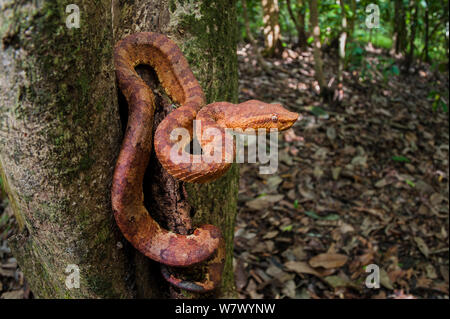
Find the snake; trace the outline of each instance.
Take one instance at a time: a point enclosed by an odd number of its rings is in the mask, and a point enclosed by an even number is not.
[[[298,118],[298,114],[289,111],[279,104],[270,104],[255,100],[234,104],[226,102],[216,102],[207,105],[205,96],[186,59],[177,45],[165,35],[152,32],[140,32],[126,36],[115,44],[114,51],[114,67],[118,85],[128,104],[128,121],[114,172],[111,193],[112,209],[117,225],[124,236],[136,249],[149,258],[163,265],[162,272],[164,278],[177,287],[196,292],[204,292],[216,289],[219,284],[225,258],[225,246],[221,231],[218,227],[208,224],[197,227],[190,234],[184,235],[162,228],[153,218],[144,205],[143,184],[144,174],[149,162],[152,148],[163,168],[173,177],[184,182],[197,183],[211,182],[224,175],[231,166],[235,151],[235,147],[227,129],[273,129],[284,130],[290,128]],[[153,140],[152,131],[156,106],[155,95],[134,69],[137,65],[147,65],[154,69],[160,83],[168,97],[179,106],[167,115],[157,127]],[[192,282],[179,279],[165,266],[178,267],[187,267],[207,261],[207,269],[204,281]],[[186,146],[197,135],[210,132],[215,129],[216,135],[199,140],[203,154],[192,154],[186,150]],[[174,138],[173,133],[176,128],[184,129],[190,136],[186,139]],[[216,151],[222,157],[215,161],[207,160],[203,155]],[[194,127],[194,121],[200,121],[201,125]],[[230,143],[232,147],[224,147]]]

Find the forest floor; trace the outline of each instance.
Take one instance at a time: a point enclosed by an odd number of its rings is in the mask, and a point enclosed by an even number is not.
[[[248,45],[238,50],[239,66],[239,101],[254,99],[280,103],[304,117],[279,138],[279,166],[276,175],[259,175],[259,164],[241,164],[238,219],[236,227],[235,250],[236,283],[241,298],[449,298],[449,248],[448,243],[449,221],[448,183],[449,129],[448,114],[441,109],[433,110],[430,92],[448,92],[448,73],[441,75],[431,72],[429,66],[423,66],[407,76],[388,74],[376,64],[389,60],[384,53],[370,48],[366,60],[372,67],[366,67],[363,80],[361,73],[344,73],[344,98],[339,106],[324,105],[316,92],[312,52],[285,51],[282,59],[267,60],[289,72],[268,76],[259,69]],[[337,69],[336,55],[325,54],[324,63],[327,81],[331,80]],[[371,263],[379,268],[380,288],[367,288],[365,284],[367,276],[374,273]]]
[[[441,92],[448,91],[448,74],[441,76],[424,66],[409,75],[387,75],[376,66],[383,58],[383,53],[373,52],[365,58],[373,66],[363,73],[345,73],[343,100],[340,105],[331,107],[322,103],[317,91],[311,51],[299,52],[287,49],[281,58],[267,61],[288,71],[269,76],[258,67],[248,45],[238,50],[240,101],[252,99],[281,103],[291,110],[299,112],[303,117],[293,128],[280,136],[278,169],[275,175],[259,175],[259,164],[240,164],[241,173],[235,243],[235,264],[236,284],[241,298],[449,298],[449,254],[448,237],[449,229],[448,174],[449,130],[448,113],[432,108],[433,100],[428,97],[431,91]],[[0,298],[28,298],[32,295],[17,264],[8,247],[6,239],[13,231],[15,222],[11,210],[2,208],[0,195]],[[367,288],[365,284],[367,276],[374,273],[371,263],[379,267],[380,288]],[[331,79],[337,68],[335,59],[325,53],[324,62],[327,79]]]

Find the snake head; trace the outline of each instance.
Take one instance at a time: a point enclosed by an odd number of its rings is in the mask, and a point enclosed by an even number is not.
[[[296,122],[299,117],[299,114],[294,112],[289,111],[280,104],[270,104],[255,100],[250,100],[239,105],[241,121],[241,128],[244,130],[249,128],[256,130],[265,128],[268,133],[272,129],[276,129],[279,131],[287,130]]]

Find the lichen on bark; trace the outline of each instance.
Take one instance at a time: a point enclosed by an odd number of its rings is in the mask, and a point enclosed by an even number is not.
[[[118,109],[107,105],[117,105],[112,64],[112,42],[110,1],[79,1],[81,19],[80,28],[67,28],[65,22],[67,15],[65,1],[2,1],[0,13],[0,37],[2,41],[0,76],[1,95],[0,100],[1,129],[0,142],[0,160],[9,188],[9,196],[17,205],[13,209],[24,221],[24,227],[9,243],[36,296],[46,298],[132,297],[126,281],[126,257],[116,246],[118,236],[111,213],[109,195],[114,159],[118,151],[120,136]],[[75,263],[80,269],[80,289],[68,289],[65,284],[66,266]]]
[[[121,132],[111,48],[125,34],[142,31],[154,31],[166,34],[178,43],[187,57],[207,96],[208,101],[237,101],[237,75],[235,5],[234,1],[176,1],[160,0],[127,2],[115,0],[78,1],[81,17],[79,29],[68,29],[65,24],[67,3],[63,1],[0,0],[0,37],[2,44],[0,51],[0,168],[14,212],[23,227],[9,242],[35,296],[43,298],[103,298],[158,297],[159,271],[156,264],[131,249],[118,230],[111,213],[110,194],[112,175],[121,143]],[[224,232],[227,244],[227,258],[221,296],[234,296],[234,281],[232,267],[232,245],[237,194],[238,168],[234,165],[229,173],[217,182],[204,186],[191,186],[190,196],[196,210],[194,224],[211,223],[219,226]],[[70,263],[80,267],[80,289],[68,289],[65,284],[66,276],[65,270]]]
[[[117,41],[125,34],[141,31],[150,31],[162,33],[166,35],[177,43],[188,60],[191,68],[203,89],[206,95],[208,103],[219,101],[237,102],[237,58],[236,54],[237,34],[235,1],[224,0],[216,1],[209,0],[205,1],[172,0],[168,1],[136,1],[132,7],[128,6],[126,12],[139,12],[132,16],[124,15],[121,9],[121,18],[116,28],[115,36]],[[194,208],[195,214],[193,220],[194,226],[206,223],[217,225],[222,229],[226,242],[227,256],[222,281],[222,287],[219,297],[236,297],[232,264],[233,254],[233,241],[238,185],[238,165],[233,165],[229,172],[218,181],[204,185],[187,184],[190,202]],[[153,22],[151,25],[140,21]],[[192,297],[187,293],[183,297]]]

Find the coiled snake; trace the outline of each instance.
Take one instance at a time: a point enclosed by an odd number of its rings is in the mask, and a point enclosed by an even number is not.
[[[224,102],[213,103],[206,106],[206,100],[202,89],[190,69],[187,61],[176,44],[163,35],[149,32],[143,32],[127,36],[116,44],[114,51],[115,70],[119,86],[127,101],[129,110],[128,121],[124,139],[115,169],[112,188],[112,207],[116,221],[125,238],[137,249],[146,256],[164,265],[184,267],[196,264],[209,259],[204,281],[194,283],[180,280],[173,276],[166,267],[162,267],[162,273],[167,280],[178,287],[192,291],[203,292],[215,289],[220,281],[225,256],[224,251],[224,243],[220,230],[212,225],[204,225],[197,228],[189,235],[181,235],[162,228],[150,215],[144,205],[143,190],[143,179],[152,149],[152,130],[155,107],[155,98],[151,90],[134,70],[136,66],[142,64],[151,66],[155,71],[162,86],[173,102],[181,105],[161,122],[156,131],[154,139],[155,152],[160,162],[170,175],[187,182],[203,183],[212,181],[223,175],[229,168],[234,157],[234,147],[225,149],[226,142],[230,142],[230,135],[225,133],[225,128],[259,128],[284,130],[292,126],[298,117],[297,113],[289,112],[278,104],[268,104],[253,100],[236,105]],[[214,128],[220,133],[219,138],[199,140],[203,151],[221,151],[222,161],[206,162],[201,155],[193,155],[186,152],[178,139],[171,139],[171,133],[176,128],[184,128],[193,136],[193,123],[194,119],[201,120],[201,129],[196,129],[196,134],[205,133],[208,128]],[[174,162],[170,155],[173,148],[180,149],[179,154],[182,160]]]

